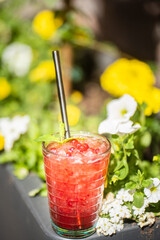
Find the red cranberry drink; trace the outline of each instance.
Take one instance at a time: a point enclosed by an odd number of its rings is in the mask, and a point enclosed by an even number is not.
[[[107,172],[109,162],[111,145],[107,139],[97,134],[85,133],[86,132],[72,133],[72,139],[61,143],[55,142],[51,142],[48,144],[43,143],[43,154],[44,158],[45,172],[48,194],[50,213],[53,229],[60,235],[71,238],[82,238],[90,235],[95,232],[95,227],[97,220],[103,197],[104,183]]]

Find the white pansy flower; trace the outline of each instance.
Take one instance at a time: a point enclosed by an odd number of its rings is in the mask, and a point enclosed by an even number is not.
[[[153,182],[148,188],[144,188],[144,192],[148,199],[149,203],[157,203],[160,199],[160,180],[157,178],[152,178]]]
[[[98,130],[99,133],[102,134],[106,133],[113,134],[123,135],[124,134],[129,134],[133,133],[139,129],[141,127],[140,124],[137,124],[133,125],[133,121],[129,120],[134,114],[136,110],[137,106],[137,104],[133,97],[127,94],[126,94],[121,97],[121,98],[114,100],[112,100],[109,104],[108,102],[107,109],[108,115],[107,119],[106,119],[100,123]]]
[[[5,138],[5,142],[4,149],[6,151],[10,151],[12,148],[15,141],[19,139],[20,135],[25,133],[27,131],[30,120],[29,116],[16,116],[11,119],[9,118],[0,118],[0,131],[4,137]]]
[[[126,121],[130,119],[134,114],[137,108],[137,103],[132,96],[128,95],[129,94],[124,94],[121,98],[110,101],[107,105],[107,110],[108,118],[111,119],[120,119],[122,121]]]
[[[125,190],[122,188],[123,189],[119,190],[116,196],[116,199],[121,200],[125,202],[132,202],[133,200],[133,195],[129,193],[129,190]]]
[[[31,47],[25,44],[14,42],[6,47],[3,52],[2,55],[2,63],[8,66],[8,70],[15,75],[20,77],[26,75],[29,70],[32,59],[32,51]]]
[[[117,119],[107,119],[103,121],[102,121],[99,126],[98,130],[99,134],[109,133],[110,134],[119,134],[117,135],[129,134],[133,133],[139,129],[141,127],[140,124],[137,124],[133,125],[133,122],[129,120],[130,121],[125,122],[121,122],[121,120]]]

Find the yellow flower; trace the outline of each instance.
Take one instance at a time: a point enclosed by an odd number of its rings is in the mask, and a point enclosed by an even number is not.
[[[71,126],[75,126],[78,122],[80,118],[81,112],[79,108],[74,105],[70,105],[72,104],[68,105],[67,106],[67,112],[69,124]],[[59,121],[61,117],[61,116],[59,113]]]
[[[0,134],[0,151],[4,149],[5,140],[3,136]]]
[[[0,78],[0,100],[2,100],[6,98],[10,95],[11,91],[11,87],[7,80],[5,79],[7,78],[1,77]]]
[[[151,87],[146,93],[143,100],[147,105],[147,108],[145,110],[145,115],[149,116],[153,113],[158,113],[160,110],[160,89],[153,87]]]
[[[135,59],[131,60],[125,59],[123,58],[118,60],[112,64],[106,69],[102,75],[100,80],[102,88],[107,91],[114,96],[119,97],[123,95],[124,94],[128,94],[135,98],[136,101],[141,104],[144,102],[148,105],[147,106],[145,113],[146,115],[150,115],[153,113],[157,113],[160,109],[160,89],[153,87],[154,82],[155,84],[155,79],[154,75],[149,66],[145,63]]]
[[[81,92],[76,90],[72,92],[74,93],[71,94],[71,100],[75,103],[77,104],[81,102],[83,98],[83,96]]]
[[[30,72],[30,76],[29,76],[31,81],[33,82],[42,81],[53,81],[51,80],[55,79],[55,70],[53,62],[54,61],[48,60],[44,61],[42,61],[37,67]]]
[[[33,30],[44,39],[50,39],[55,33],[58,28],[63,24],[62,19],[59,18],[55,18],[55,17],[53,12],[48,10],[44,10],[44,11],[39,12],[35,17],[32,24]]]

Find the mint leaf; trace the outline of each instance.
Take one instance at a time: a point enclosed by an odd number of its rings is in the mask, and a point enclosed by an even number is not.
[[[46,135],[41,136],[38,138],[34,140],[37,142],[48,142],[52,141],[61,142],[59,139],[54,136],[50,134],[46,134]]]

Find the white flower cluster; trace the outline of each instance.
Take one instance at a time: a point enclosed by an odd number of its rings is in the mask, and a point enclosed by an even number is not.
[[[116,233],[116,231],[119,231],[123,229],[124,227],[124,219],[127,218],[131,218],[131,212],[125,204],[125,202],[128,202],[133,201],[133,195],[130,194],[128,190],[121,189],[118,193],[117,192],[116,198],[111,201],[109,200],[111,199],[104,200],[102,207],[101,213],[96,227],[97,231],[97,234],[101,234],[102,233],[105,235],[111,235]]]
[[[115,198],[114,199],[113,194],[110,193],[108,198],[103,201],[103,203],[99,219],[96,227],[97,231],[97,234],[111,235],[116,233],[116,231],[119,231],[123,229],[124,225],[124,219],[129,218],[131,218],[137,221],[139,226],[142,227],[149,225],[151,226],[155,221],[155,217],[154,213],[150,212],[146,212],[146,208],[148,207],[150,203],[158,203],[160,200],[160,180],[157,178],[152,178],[153,183],[148,187],[144,189],[144,194],[145,194],[143,206],[140,208],[133,206],[131,211],[125,204],[130,202],[132,205],[133,199],[133,195],[134,191],[121,189],[117,193]]]
[[[25,133],[27,131],[30,120],[29,116],[28,115],[22,116],[17,115],[11,119],[7,117],[8,118],[0,118],[0,131],[4,138],[5,138],[5,142],[4,149],[6,151],[10,151],[12,148],[15,141],[19,139],[20,135]]]
[[[8,66],[8,70],[12,73],[19,77],[26,75],[30,67],[30,66],[33,56],[31,47],[25,44],[14,42],[6,47],[3,52],[2,55],[2,63]]]
[[[121,98],[114,100],[113,100],[107,104],[107,119],[106,119],[100,123],[98,131],[101,134],[105,133],[114,134],[129,134],[133,133],[138,130],[141,126],[138,124],[133,125],[133,123],[130,119],[134,114],[137,108],[137,103],[134,99],[134,98],[127,94],[126,94],[121,97]]]

